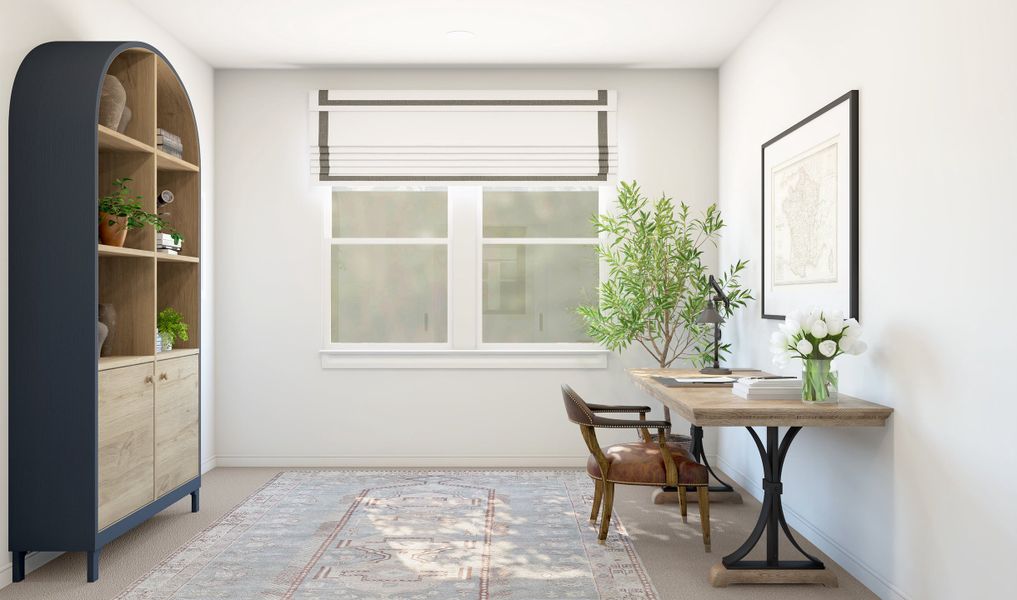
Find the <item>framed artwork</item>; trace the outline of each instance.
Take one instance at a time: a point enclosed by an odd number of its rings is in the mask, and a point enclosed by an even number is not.
[[[762,268],[761,304],[763,319],[782,319],[794,308],[814,306],[842,310],[845,315],[858,318],[858,90],[852,90],[762,145]]]

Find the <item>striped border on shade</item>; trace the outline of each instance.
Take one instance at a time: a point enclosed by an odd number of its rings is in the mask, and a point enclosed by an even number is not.
[[[617,165],[615,126],[616,92],[608,90],[502,90],[464,91],[430,90],[400,91],[316,90],[309,93],[310,111],[309,135],[312,178],[319,183],[396,182],[614,182]]]

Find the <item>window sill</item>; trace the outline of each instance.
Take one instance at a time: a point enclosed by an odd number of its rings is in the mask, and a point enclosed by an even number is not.
[[[610,352],[602,349],[580,349],[460,350],[429,349],[423,350],[374,350],[352,349],[348,350],[326,349],[320,351],[321,368],[326,369],[603,369],[607,368],[607,358]]]

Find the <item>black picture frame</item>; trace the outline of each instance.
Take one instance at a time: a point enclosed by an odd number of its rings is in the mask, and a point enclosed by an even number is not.
[[[848,211],[849,219],[848,232],[849,278],[847,296],[848,316],[858,319],[859,315],[859,154],[859,90],[851,90],[762,144],[761,149],[761,211],[760,216],[761,238],[760,297],[761,315],[763,319],[785,320],[786,315],[767,310],[767,275],[766,271],[768,247],[766,214],[767,208],[767,149],[793,133],[806,127],[815,120],[846,102],[848,106],[848,130],[847,135],[849,140],[848,161]]]

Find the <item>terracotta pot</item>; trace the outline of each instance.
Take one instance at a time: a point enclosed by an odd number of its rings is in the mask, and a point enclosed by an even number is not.
[[[113,217],[106,213],[100,212],[98,225],[99,229],[99,237],[102,244],[119,247],[124,245],[128,231],[127,226],[127,217]],[[112,225],[109,224],[111,220],[115,223]]]

